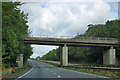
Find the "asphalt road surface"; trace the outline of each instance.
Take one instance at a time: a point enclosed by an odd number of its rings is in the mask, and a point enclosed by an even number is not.
[[[33,66],[29,71],[24,74],[20,75],[16,80],[18,80],[22,78],[96,78],[94,79],[99,78],[107,78],[102,76],[91,74],[86,73],[82,72],[79,72],[71,70],[64,69],[52,66],[45,63],[35,61],[31,60],[29,60],[32,64]]]

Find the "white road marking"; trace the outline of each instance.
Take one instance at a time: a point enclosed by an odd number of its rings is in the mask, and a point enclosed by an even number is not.
[[[14,80],[17,80],[21,78],[26,75],[33,70],[34,66],[34,64],[32,68],[32,69],[27,72],[24,74],[20,76],[16,79]]]
[[[44,69],[46,69],[50,71],[50,69],[46,68]],[[56,75],[56,73],[52,73],[55,75]],[[46,66],[40,65],[44,67]],[[51,72],[53,72],[52,70]],[[60,77],[60,76],[59,75],[59,77]]]
[[[57,74],[52,71],[51,72],[55,75]],[[60,78],[62,77],[58,75],[57,77]],[[46,68],[46,69],[50,71],[50,69]],[[46,66],[41,65],[44,67]],[[59,69],[61,69],[60,67]],[[64,70],[66,70],[65,68]]]
[[[62,76],[57,76],[60,78]]]
[[[108,77],[102,76],[89,73],[76,71],[68,69],[58,68],[63,70],[70,71],[80,73],[89,75],[96,76],[103,78],[110,78]]]

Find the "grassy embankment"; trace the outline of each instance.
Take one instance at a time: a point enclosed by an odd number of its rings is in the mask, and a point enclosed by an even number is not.
[[[2,69],[2,78],[10,78],[19,74],[25,71],[30,69],[32,66],[30,64],[26,63],[25,63],[22,69],[16,70],[14,71],[16,72],[12,72],[12,68],[6,68]]]

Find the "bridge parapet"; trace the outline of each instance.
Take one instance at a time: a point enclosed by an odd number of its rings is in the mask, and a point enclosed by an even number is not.
[[[71,39],[75,37],[68,36],[56,35],[44,35],[34,36],[30,35],[27,37],[25,35],[25,38],[48,38],[59,39]]]
[[[80,37],[79,39],[75,39],[75,40],[88,41],[92,41],[105,42],[119,42],[119,40],[115,38],[108,38],[96,37]]]
[[[64,36],[50,35],[41,35],[37,36],[29,36],[24,38],[31,38],[44,39],[60,39],[69,40],[73,40],[86,41],[91,41],[104,42],[120,42],[117,38],[111,38],[97,37],[80,37],[76,39],[76,38],[69,36]]]

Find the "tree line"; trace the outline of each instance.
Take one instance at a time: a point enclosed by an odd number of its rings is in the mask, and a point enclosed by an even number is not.
[[[103,64],[103,53],[107,48],[88,47],[69,47],[68,49],[69,53],[68,51],[69,62],[76,62],[76,61],[80,63],[88,63]],[[101,37],[105,38],[103,37],[108,38],[116,38],[120,39],[120,20],[113,20],[109,21],[109,20],[104,24],[90,24],[86,27],[88,27],[87,31],[83,34],[78,34],[78,35],[74,37],[74,39],[78,39],[82,37]],[[60,47],[58,48],[53,50],[48,52],[48,53],[44,55],[41,59],[46,60],[54,60],[58,61],[60,60],[60,56],[61,50],[62,47]],[[117,48],[116,53],[117,51],[116,56],[117,60],[119,64],[120,57],[120,46],[118,46],[119,48]]]
[[[30,32],[29,32],[27,23],[28,23],[27,19],[28,14],[26,14],[22,11],[20,10],[20,6],[23,4],[19,2],[2,2],[2,65],[5,67],[12,67],[17,66],[16,61],[16,59],[19,54],[23,54],[24,58],[23,56],[24,62],[33,54],[32,49],[30,45],[25,45],[23,41],[24,40],[24,36],[28,36]]]

